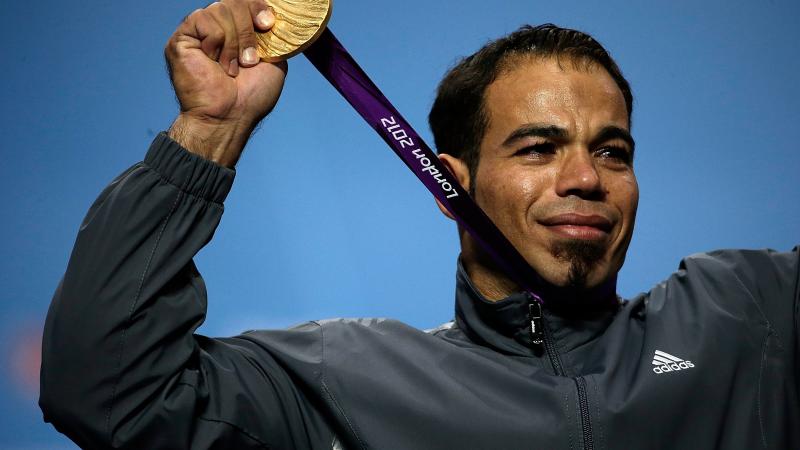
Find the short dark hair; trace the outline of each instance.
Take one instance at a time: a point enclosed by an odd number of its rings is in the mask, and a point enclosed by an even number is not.
[[[439,85],[436,98],[429,115],[429,121],[438,153],[449,154],[463,160],[469,169],[470,178],[474,180],[479,160],[479,148],[488,123],[484,102],[486,89],[497,77],[510,67],[511,58],[528,55],[544,57],[566,56],[576,63],[597,64],[607,71],[622,92],[627,107],[629,124],[631,119],[633,100],[629,84],[614,61],[602,45],[588,34],[575,30],[563,28],[548,23],[534,27],[527,24],[508,35],[490,42],[472,55],[462,59],[447,73]]]

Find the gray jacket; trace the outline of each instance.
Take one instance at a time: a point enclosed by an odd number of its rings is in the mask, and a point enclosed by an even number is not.
[[[83,221],[70,261],[50,308],[44,332],[40,403],[45,419],[84,448],[170,449],[190,448],[373,449],[795,449],[800,448],[800,398],[798,394],[800,327],[800,251],[722,251],[688,257],[674,274],[647,293],[618,304],[544,310],[545,346],[531,345],[529,299],[522,293],[492,304],[480,296],[460,266],[456,275],[456,320],[428,333],[389,319],[313,321],[291,329],[251,331],[235,337],[214,339],[194,334],[206,314],[206,290],[191,258],[211,239],[223,212],[223,204],[235,173],[191,154],[162,134],[155,139],[144,161],[125,171],[102,192]]]

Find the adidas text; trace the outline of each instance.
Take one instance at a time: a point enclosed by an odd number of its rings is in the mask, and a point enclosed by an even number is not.
[[[661,366],[657,366],[653,368],[653,372],[657,374],[661,374],[667,372],[677,371],[681,370],[695,367],[691,361],[682,361],[684,362],[667,364]]]
[[[656,350],[652,361],[654,373],[659,374],[678,371],[695,367],[695,366],[691,361],[682,359],[675,356],[659,350]]]

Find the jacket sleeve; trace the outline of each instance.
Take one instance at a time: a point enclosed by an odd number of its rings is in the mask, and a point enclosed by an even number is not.
[[[41,376],[40,405],[45,419],[83,448],[177,449],[182,448],[318,448],[317,442],[331,441],[331,432],[296,378],[263,346],[245,336],[215,340],[194,334],[206,314],[206,289],[191,258],[211,239],[223,212],[222,203],[233,182],[235,172],[191,154],[162,133],[154,141],[143,162],[135,165],[116,178],[92,205],[80,228],[69,264],[52,301],[44,328]],[[312,380],[320,365],[319,327],[310,325],[293,330],[289,335],[295,360],[290,366]]]

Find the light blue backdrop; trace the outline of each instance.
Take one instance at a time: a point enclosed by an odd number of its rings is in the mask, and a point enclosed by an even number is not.
[[[686,254],[722,247],[771,247],[787,250],[800,242],[800,92],[798,56],[800,5],[796,0],[627,2],[366,0],[338,1],[330,27],[411,123],[431,142],[426,120],[439,77],[461,56],[524,23],[551,22],[588,31],[608,47],[631,82],[635,93],[634,134],[638,144],[636,167],[642,192],[637,229],[620,282],[621,294],[629,297],[666,277]],[[215,239],[196,259],[209,287],[209,317],[201,333],[226,336],[249,328],[282,327],[302,320],[335,316],[390,316],[422,328],[451,319],[455,260],[458,250],[455,226],[439,214],[432,200],[417,180],[301,56],[291,61],[289,79],[281,102],[251,142],[239,165],[237,179]],[[0,448],[72,448],[68,441],[43,422],[35,401],[38,336],[50,298],[65,267],[81,217],[101,189],[119,172],[142,158],[154,134],[168,127],[177,110],[161,58],[163,45],[183,16],[205,3],[179,1],[89,2],[1,2],[2,73],[0,190],[6,203],[1,223],[0,296]]]

